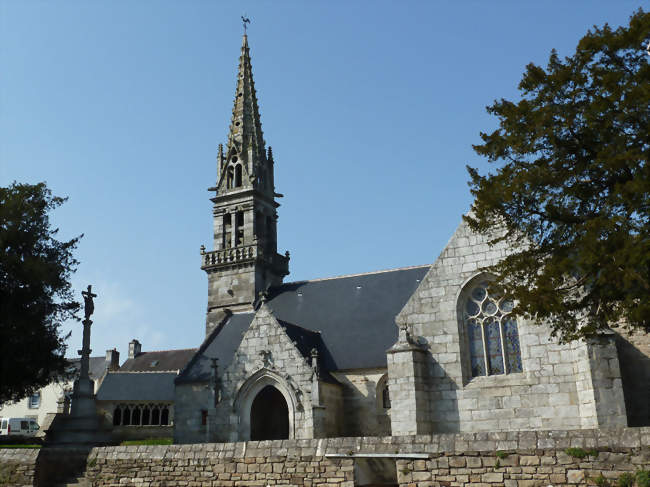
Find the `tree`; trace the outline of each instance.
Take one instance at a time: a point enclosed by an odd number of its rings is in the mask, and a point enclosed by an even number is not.
[[[487,107],[487,111],[498,118],[499,128],[489,134],[481,133],[482,143],[473,149],[498,167],[486,176],[468,166],[471,192],[475,197],[472,210],[465,220],[473,231],[487,232],[501,226],[504,230],[490,242],[506,240],[512,245],[512,254],[489,270],[500,277],[495,287],[516,299],[515,314],[552,325],[552,333],[564,341],[597,334],[607,327],[623,326],[635,330],[650,331],[650,70],[646,51],[650,38],[650,14],[639,10],[631,16],[629,25],[614,30],[607,25],[591,30],[579,41],[575,54],[562,60],[553,49],[546,69],[531,63],[527,66],[519,87],[521,98],[517,103],[502,99]]]
[[[14,401],[31,394],[59,376],[64,376],[67,362],[64,358],[66,348],[65,337],[60,336],[59,329],[63,321],[70,318],[78,320],[77,313],[80,304],[73,299],[69,280],[78,263],[71,254],[81,236],[64,242],[55,239],[58,230],[50,227],[48,213],[63,203],[67,199],[53,196],[44,183],[34,185],[14,183],[8,187],[0,187],[0,402]]]

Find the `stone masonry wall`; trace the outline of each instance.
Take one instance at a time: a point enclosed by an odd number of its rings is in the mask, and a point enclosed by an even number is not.
[[[378,391],[378,385],[387,372],[387,368],[372,368],[374,369],[352,370],[332,373],[343,386],[343,407],[344,411],[342,429],[342,436],[383,436],[390,435],[390,409],[383,409],[381,402],[381,391]]]
[[[37,449],[0,449],[0,485],[25,486],[30,486],[34,485],[34,481],[36,466],[39,450]]]
[[[650,468],[650,428],[623,428],[609,430],[531,431],[499,433],[472,433],[386,437],[369,437],[155,446],[126,446],[93,448],[87,455],[85,467],[77,478],[84,479],[93,485],[108,487],[128,486],[261,487],[276,485],[296,487],[351,487],[363,484],[355,476],[355,464],[375,458],[396,462],[397,469],[395,483],[403,487],[463,486],[494,487],[532,487],[590,485],[600,475],[613,481],[622,474]],[[66,468],[67,451],[62,449],[20,452],[0,450],[0,471],[23,476],[12,485],[32,485],[29,481],[33,478],[35,487],[51,485],[53,479],[24,472],[34,465],[43,472],[51,472],[54,464],[59,472]]]
[[[469,348],[461,313],[466,294],[472,285],[487,278],[480,269],[495,263],[509,252],[505,242],[490,248],[487,236],[475,234],[462,222],[412,297],[396,319],[397,324],[408,326],[410,335],[425,348],[427,361],[423,377],[415,378],[413,384],[424,384],[416,394],[416,400],[429,404],[428,421],[420,419],[412,433],[473,431],[513,431],[527,429],[561,429],[592,428],[609,424],[625,426],[622,403],[597,406],[596,401],[622,400],[620,376],[617,362],[595,371],[599,365],[588,352],[573,344],[560,344],[551,337],[547,328],[519,319],[518,328],[523,372],[501,375],[472,377],[469,361]],[[604,397],[593,392],[593,377],[610,388]],[[400,370],[389,370],[391,385],[395,374],[400,377]],[[390,391],[396,401],[400,389]],[[611,419],[602,415],[604,411],[611,412]],[[394,414],[393,421],[400,416]]]

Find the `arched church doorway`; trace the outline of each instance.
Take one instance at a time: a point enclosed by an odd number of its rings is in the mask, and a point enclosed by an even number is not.
[[[250,424],[251,440],[264,440],[285,439],[289,439],[289,412],[286,400],[280,391],[273,386],[267,385],[256,396],[251,406],[250,415]]]

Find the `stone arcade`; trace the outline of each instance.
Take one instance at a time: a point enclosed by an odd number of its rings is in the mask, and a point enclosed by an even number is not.
[[[217,183],[213,200],[214,246],[212,251],[201,250],[201,267],[208,275],[208,303],[205,340],[175,381],[174,406],[174,437],[178,443],[348,436],[377,436],[464,432],[575,429],[646,425],[650,423],[647,401],[650,345],[647,336],[623,337],[613,332],[587,342],[556,343],[546,328],[509,316],[513,304],[488,294],[486,283],[492,278],[479,270],[507,254],[508,246],[489,247],[485,235],[475,235],[462,222],[436,261],[431,265],[300,282],[282,283],[289,270],[289,254],[277,253],[277,208],[272,150],[265,148],[252,72],[247,36],[243,36],[233,113],[226,147],[219,146]]]

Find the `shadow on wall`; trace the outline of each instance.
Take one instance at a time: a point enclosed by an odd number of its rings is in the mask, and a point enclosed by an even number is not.
[[[64,448],[48,447],[41,448],[36,461],[34,485],[39,486],[48,486],[66,482],[72,482],[85,473],[88,456],[92,447],[68,447]]]
[[[427,366],[428,372],[425,376],[426,384],[430,384],[430,391],[428,391],[429,403],[429,413],[431,428],[427,433],[456,433],[460,432],[460,417],[458,399],[458,385],[456,381],[448,375],[444,367],[439,364],[428,352],[427,355]]]
[[[634,345],[628,338],[618,335],[616,341],[622,380],[628,423],[629,427],[650,426],[650,357]]]
[[[398,486],[397,478],[396,463],[394,458],[354,458],[354,483],[355,487],[386,486]]]

